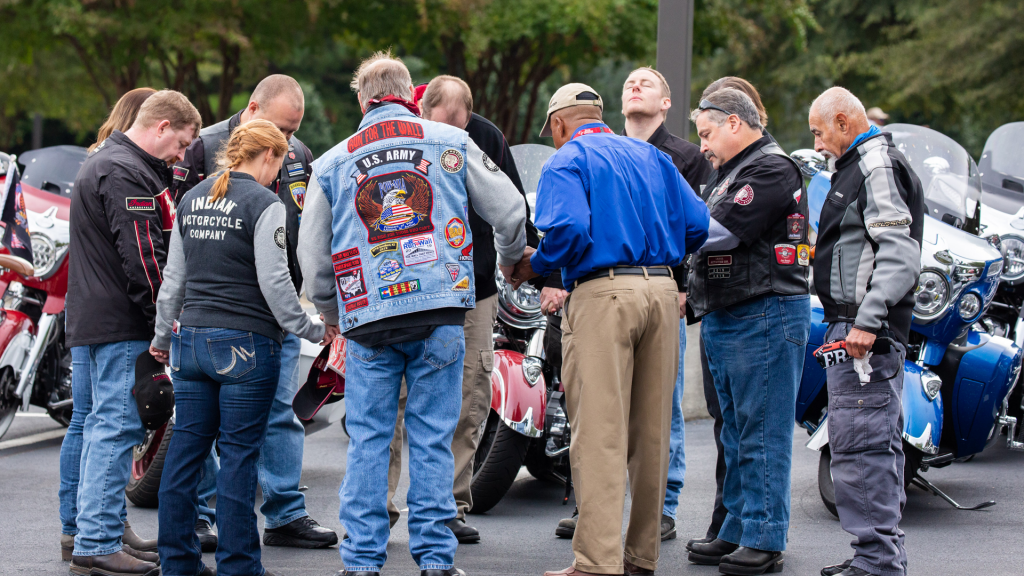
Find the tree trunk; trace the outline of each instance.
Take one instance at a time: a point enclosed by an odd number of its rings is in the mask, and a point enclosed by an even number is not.
[[[240,48],[237,44],[228,44],[226,40],[222,39],[221,43],[222,65],[222,72],[220,82],[217,117],[219,119],[227,118],[233,111],[231,108],[231,102],[234,90],[235,81],[238,75],[239,70]]]

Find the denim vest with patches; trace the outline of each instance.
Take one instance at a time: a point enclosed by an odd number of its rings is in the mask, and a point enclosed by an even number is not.
[[[423,120],[400,105],[387,105],[369,111],[362,120],[358,132],[330,150],[314,163],[314,173],[331,207],[333,219],[332,258],[337,288],[342,332],[384,318],[441,308],[475,308],[471,232],[467,224],[466,157],[468,133],[445,124]]]

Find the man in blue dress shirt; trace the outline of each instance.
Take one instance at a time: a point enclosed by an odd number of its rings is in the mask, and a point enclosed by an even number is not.
[[[602,121],[603,100],[590,86],[569,83],[553,95],[541,136],[552,136],[558,152],[546,163],[538,186],[536,226],[546,234],[535,253],[529,248],[512,276],[515,283],[560,269],[568,295],[562,322],[564,358],[562,372],[572,436],[570,460],[579,513],[573,544],[575,560],[571,567],[545,576],[652,573],[656,568],[660,544],[660,522],[667,475],[672,398],[678,366],[678,289],[670,271],[707,239],[708,211],[667,156],[647,142],[615,135]],[[621,530],[627,469],[632,501],[624,549]]]

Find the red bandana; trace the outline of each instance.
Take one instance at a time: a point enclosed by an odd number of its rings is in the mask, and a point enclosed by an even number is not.
[[[371,99],[367,104],[378,104],[391,103],[403,106],[411,112],[420,117],[420,109],[415,103],[392,95],[389,95],[379,99]]]

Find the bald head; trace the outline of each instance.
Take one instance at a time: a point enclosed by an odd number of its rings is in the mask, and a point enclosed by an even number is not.
[[[423,117],[430,120],[447,124],[463,129],[467,126],[471,118],[473,109],[473,99],[470,87],[461,79],[453,76],[443,75],[433,79],[428,85],[421,101]]]
[[[304,95],[301,87],[296,80],[289,76],[280,74],[274,74],[263,79],[257,86],[250,97],[249,102],[241,117],[241,122],[245,123],[252,120],[263,119],[271,122],[289,139],[300,127],[304,112]]]
[[[834,87],[825,91],[815,99],[811,106],[809,116],[809,128],[815,138],[815,150],[824,155],[830,162],[830,166],[834,166],[834,161],[844,154],[860,134],[868,131],[870,127],[864,107],[860,100],[849,91],[841,87]]]
[[[601,107],[594,105],[575,105],[553,112],[550,117],[552,135],[556,149],[560,149],[563,145],[569,141],[577,129],[584,124],[603,121]]]

